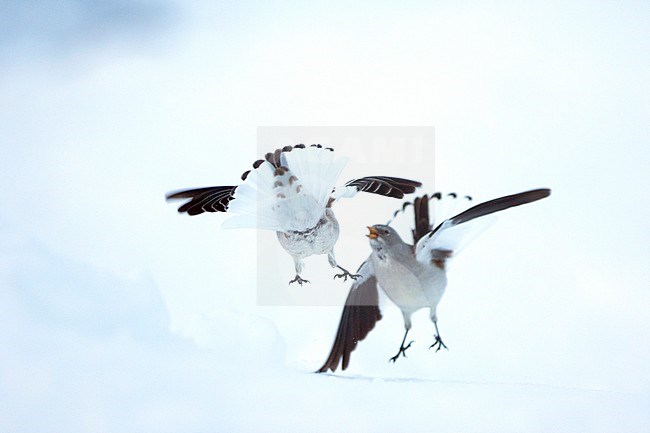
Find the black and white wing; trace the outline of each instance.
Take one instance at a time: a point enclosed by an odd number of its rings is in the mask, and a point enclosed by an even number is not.
[[[434,263],[442,265],[446,259],[454,255],[475,237],[493,223],[495,217],[491,214],[513,207],[543,199],[550,195],[550,189],[537,189],[498,198],[476,205],[461,213],[444,221],[418,241],[415,248],[416,259],[423,263]]]
[[[342,198],[347,198],[355,196],[359,192],[365,192],[401,199],[406,194],[414,193],[416,189],[421,186],[421,182],[401,178],[384,176],[370,176],[349,181],[342,187],[335,189],[331,196],[335,200]]]
[[[186,213],[191,216],[198,215],[207,212],[226,212],[230,203],[234,198],[235,191],[238,186],[216,186],[212,187],[207,187],[187,189],[171,192],[166,195],[166,200],[179,199],[191,199],[183,204],[178,208],[178,213]],[[281,152],[293,150],[294,146],[289,146],[266,154],[264,159],[258,160],[253,163],[253,169],[245,172],[241,175],[241,180],[245,181],[252,170],[257,170],[263,163],[267,162],[275,168],[279,168]],[[301,148],[305,147],[303,144]]]
[[[314,227],[322,217],[337,179],[347,160],[346,158],[334,158],[332,149],[317,145],[307,146],[301,144],[294,146],[288,146],[266,154],[264,158],[255,162],[252,169],[242,174],[242,183],[236,186],[200,188],[174,192],[168,195],[167,199],[191,199],[179,207],[179,212],[186,212],[190,215],[195,215],[205,212],[228,212],[233,215],[222,224],[223,228],[257,228],[278,231],[301,231]]]
[[[343,371],[348,367],[351,353],[356,347],[359,341],[364,339],[382,317],[378,304],[378,294],[377,281],[371,261],[369,257],[361,266],[358,271],[362,276],[353,283],[344,307],[334,343],[327,359],[318,372],[335,371],[341,362]]]
[[[206,212],[226,212],[235,192],[236,186],[218,186],[214,187],[209,187],[190,189],[170,193],[165,197],[168,199],[191,199],[179,207],[178,212],[182,213],[186,213],[190,215],[197,215]]]

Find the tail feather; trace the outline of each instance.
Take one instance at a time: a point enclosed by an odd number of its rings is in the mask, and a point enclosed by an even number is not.
[[[306,189],[304,185],[298,177],[290,170],[286,170],[280,168],[275,171],[273,187],[274,198],[275,202],[272,209],[282,223],[285,230],[300,231],[316,226],[318,222],[323,215],[324,207],[318,205],[315,199]]]
[[[321,217],[323,212],[314,199],[304,188],[292,171],[274,167],[271,163],[265,161],[256,169],[249,174],[243,184],[237,188],[229,211],[237,214],[223,223],[223,228],[257,228],[278,231],[301,231],[315,226]]]
[[[435,201],[432,211],[434,217],[431,222],[432,227],[435,227],[444,221],[465,210],[472,204],[472,197],[467,195],[463,196],[454,192],[446,193],[440,193],[436,193],[438,200]]]
[[[425,195],[415,198],[413,202],[407,201],[403,202],[402,206],[394,212],[389,224],[396,220],[405,218],[407,220],[414,221],[414,225],[411,229],[414,246],[423,236],[428,235],[432,228],[438,225],[453,215],[458,214],[459,210],[464,209],[471,203],[473,197],[467,196],[461,196],[455,193],[442,194],[440,191],[430,195]]]
[[[413,205],[414,213],[414,229],[412,230],[413,238],[413,244],[416,244],[418,240],[428,233],[431,229],[429,214],[429,199],[427,195],[423,195],[422,197],[417,197],[414,201]]]
[[[325,208],[339,176],[344,167],[347,162],[347,158],[342,158],[334,159],[334,154],[330,149],[319,147],[308,147],[299,151],[287,152],[282,154],[281,158],[283,165],[287,167],[294,173],[304,186],[308,192],[312,195],[320,207]]]

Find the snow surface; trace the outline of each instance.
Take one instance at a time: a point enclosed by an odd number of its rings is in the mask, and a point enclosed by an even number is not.
[[[618,432],[646,431],[650,424],[648,393],[527,383],[466,380],[376,377],[360,374],[318,374],[285,364],[286,344],[274,324],[255,315],[218,311],[202,323],[212,341],[203,338],[198,346],[169,332],[163,301],[152,282],[142,278],[117,278],[52,254],[36,243],[13,231],[3,231],[2,266],[2,303],[4,311],[0,337],[6,349],[0,358],[2,394],[0,418],[3,431],[92,432],[307,431],[320,432],[343,431],[467,431],[504,432],[589,431]],[[432,371],[436,369],[434,358],[448,356],[411,350],[410,359],[398,362],[403,375],[414,356],[428,357]],[[383,364],[391,352],[377,349],[372,361]],[[395,340],[385,349],[394,349]]]
[[[5,432],[431,432],[650,432],[650,303],[648,255],[650,207],[644,197],[650,157],[647,101],[649,4],[645,2],[472,2],[468,3],[410,2],[399,9],[387,3],[339,3],[119,1],[104,5],[86,0],[68,0],[53,7],[47,2],[0,2],[0,137],[0,431]],[[424,310],[414,317],[413,346],[395,366],[386,362],[396,351],[403,333],[399,311],[386,307],[383,319],[353,354],[349,370],[325,375],[314,374],[329,352],[348,285],[334,280],[325,257],[308,258],[305,274],[311,286],[287,287],[293,264],[270,233],[219,229],[226,216],[181,217],[163,198],[167,191],[236,181],[258,156],[258,125],[303,125],[309,140],[320,140],[351,159],[340,180],[377,173],[423,179],[425,191],[455,191],[484,200],[537,187],[551,187],[551,198],[506,212],[453,262],[447,291],[439,307],[440,331],[450,351],[429,352],[433,330]],[[379,141],[370,149],[325,142],[332,130],[308,125],[435,125],[435,164],[412,160],[407,152],[385,156],[391,147]],[[397,203],[361,194],[336,205],[342,232],[336,252],[339,263],[354,269],[368,254],[365,225],[388,221]],[[287,299],[320,299],[317,306],[259,305],[269,290],[287,294]]]

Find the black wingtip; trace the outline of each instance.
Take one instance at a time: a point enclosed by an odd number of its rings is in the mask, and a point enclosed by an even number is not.
[[[168,201],[176,199],[188,198],[193,197],[188,193],[193,190],[190,190],[185,189],[183,190],[178,190],[167,193],[165,196],[166,201]]]
[[[540,188],[497,198],[477,205],[451,218],[454,225],[463,223],[479,217],[510,208],[534,202],[550,196],[551,190],[547,188]]]
[[[230,201],[234,199],[234,192],[238,186],[218,186],[216,187],[207,187],[188,189],[170,192],[166,196],[166,200],[179,199],[190,199],[178,208],[178,213],[186,213],[191,216],[197,215],[206,212],[226,212]]]

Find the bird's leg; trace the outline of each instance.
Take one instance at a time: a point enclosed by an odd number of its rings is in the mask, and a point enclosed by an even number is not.
[[[410,341],[407,346],[404,346],[404,344],[410,328],[407,327],[402,341],[398,353],[393,357],[389,359],[389,362],[391,362],[395,363],[397,359],[398,359],[400,355],[404,356],[406,359],[406,355],[405,352],[411,345],[414,341]]]
[[[442,348],[444,348],[448,350],[448,348],[443,342],[440,337],[438,328],[437,324],[437,320],[434,320],[434,324],[436,331],[435,340],[433,344],[431,345],[429,349],[430,349],[437,346],[436,351],[437,352]]]
[[[348,277],[354,280],[362,276],[359,274],[353,274],[337,264],[334,253],[332,249],[328,254],[328,260],[330,265],[339,269],[343,271],[343,273],[334,275],[334,279],[338,278],[342,278],[346,282]]]
[[[305,283],[310,283],[310,281],[305,279],[301,278],[299,274],[296,274],[295,278],[289,281],[289,284],[296,282],[300,285],[302,286],[304,282]]]
[[[334,275],[334,279],[339,278],[343,278],[344,281],[346,281],[348,277],[354,280],[355,280],[363,275],[359,274],[353,274],[348,271],[340,266],[339,265],[335,266],[344,272],[343,273]]]
[[[294,279],[289,281],[289,284],[296,282],[301,286],[305,283],[309,283],[309,281],[302,278],[298,275],[302,272],[304,266],[303,262],[299,259],[295,257],[294,258],[294,264],[296,272],[296,275]]]

